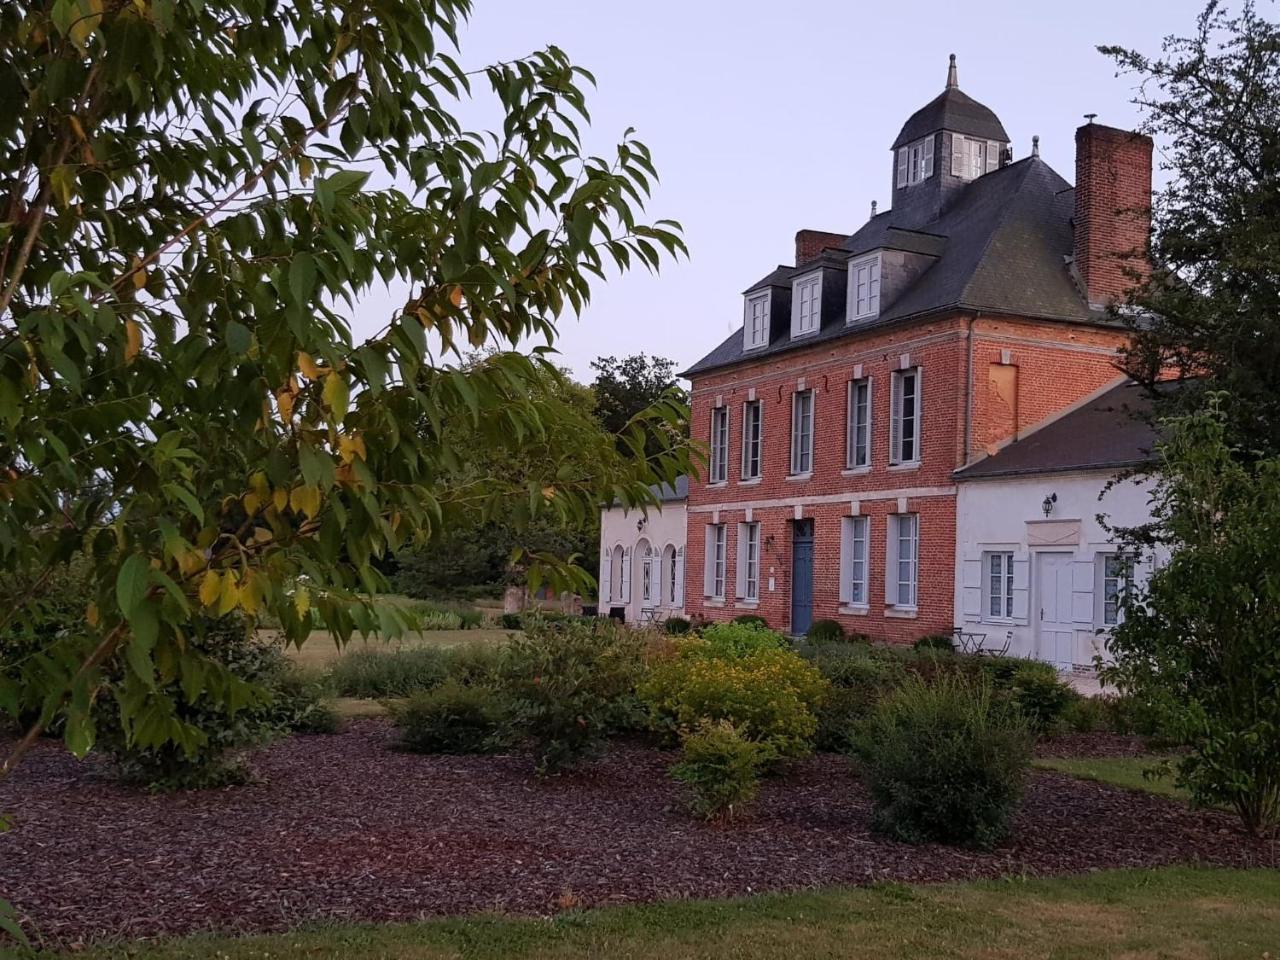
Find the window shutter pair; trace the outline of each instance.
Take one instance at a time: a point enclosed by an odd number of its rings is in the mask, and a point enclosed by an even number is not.
[[[922,156],[921,160],[922,172],[922,179],[926,179],[932,176],[934,171],[934,156],[935,136],[931,135],[922,143]]]
[[[907,186],[908,162],[908,147],[901,147],[897,153],[897,169],[896,186],[900,188]]]

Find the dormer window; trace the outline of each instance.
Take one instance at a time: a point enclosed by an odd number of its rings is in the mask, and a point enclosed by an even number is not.
[[[769,340],[771,292],[766,290],[761,292],[750,294],[746,297],[744,313],[744,349],[749,350],[766,346]]]
[[[881,271],[881,255],[877,253],[850,261],[848,285],[848,323],[877,317],[880,310]]]
[[[934,151],[935,137],[931,135],[923,139],[899,148],[897,152],[897,169],[896,186],[900,188],[918,183],[931,177],[934,172]]]
[[[791,334],[793,338],[815,333],[820,327],[821,311],[822,272],[818,271],[795,280],[793,285]]]
[[[991,141],[953,134],[952,138],[951,171],[952,175],[967,180],[975,179],[986,173],[998,168],[1003,144],[997,141]]]

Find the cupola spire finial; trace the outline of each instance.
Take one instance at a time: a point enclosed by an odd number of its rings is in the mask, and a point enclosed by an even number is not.
[[[957,89],[958,87],[956,56],[954,53],[950,55],[948,72],[946,85],[948,89]]]

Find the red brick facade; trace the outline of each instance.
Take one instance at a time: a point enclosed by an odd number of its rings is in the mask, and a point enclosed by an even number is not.
[[[908,642],[929,633],[950,632],[952,627],[956,525],[953,469],[1013,439],[1018,432],[1118,379],[1113,360],[1123,334],[1087,325],[965,314],[909,322],[694,376],[692,383],[692,435],[698,441],[709,444],[712,410],[721,403],[729,413],[728,481],[714,486],[694,476],[689,486],[685,605],[691,616],[723,621],[745,612],[760,613],[774,627],[790,630],[792,526],[797,517],[814,521],[813,618],[839,620],[845,628],[881,640]],[[918,466],[890,467],[890,376],[904,364],[921,369],[921,456]],[[885,583],[889,516],[902,511],[919,516],[918,598],[915,611],[902,611],[887,604]],[[841,606],[839,586],[842,518],[855,514],[869,517],[868,600],[865,610]],[[871,382],[871,464],[859,470],[846,470],[848,384],[859,368]],[[806,479],[790,478],[792,396],[801,377],[815,397],[813,471]],[[735,598],[738,523],[759,521],[761,547],[759,600],[752,603]],[[727,525],[725,597],[721,603],[704,596],[705,525],[716,522]],[[743,404],[755,397],[764,410],[762,478],[742,481]]]

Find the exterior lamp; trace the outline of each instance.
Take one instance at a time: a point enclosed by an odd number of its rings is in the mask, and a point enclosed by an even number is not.
[[[1056,492],[1046,495],[1041,506],[1045,517],[1048,518],[1051,514],[1057,501],[1057,497]]]

